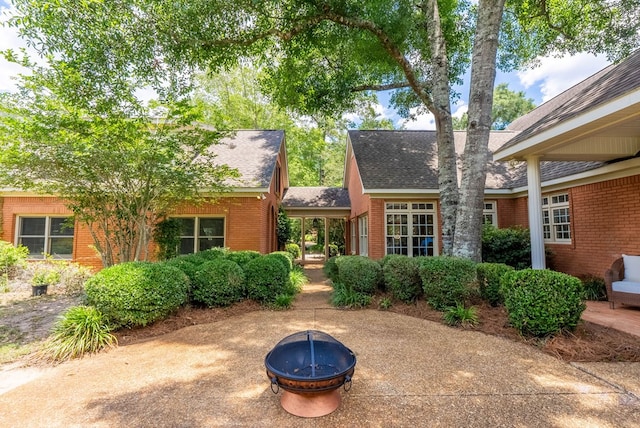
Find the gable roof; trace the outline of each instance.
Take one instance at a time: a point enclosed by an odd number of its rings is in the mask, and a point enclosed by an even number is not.
[[[327,187],[290,187],[284,197],[282,203],[287,208],[350,208],[350,200],[348,190],[343,188]]]
[[[636,155],[640,148],[640,127],[638,119],[640,115],[640,50],[633,53],[622,62],[607,67],[543,104],[510,124],[508,129],[519,133],[496,152],[495,158],[499,160],[510,159],[522,159],[528,155],[535,155],[554,160],[580,160],[607,161]]]
[[[269,188],[273,176],[278,156],[284,144],[284,130],[239,130],[221,140],[219,144],[212,145],[210,149],[216,154],[215,163],[225,164],[238,170],[240,174],[239,178],[229,180],[228,184],[233,187],[246,188]],[[284,156],[282,169],[286,168],[286,156]],[[283,175],[286,181],[287,174],[283,170]]]

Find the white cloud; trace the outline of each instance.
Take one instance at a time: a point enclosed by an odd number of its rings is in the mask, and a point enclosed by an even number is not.
[[[411,130],[435,130],[436,128],[434,115],[429,112],[425,113],[417,114],[417,108],[415,108],[410,110],[410,112],[415,119],[405,119],[403,118],[398,121],[398,125],[404,129]]]
[[[541,58],[539,66],[535,68],[518,72],[517,75],[522,85],[527,89],[537,85],[542,96],[542,101],[545,102],[597,72],[610,64],[604,56],[595,56],[591,54],[582,53],[574,56],[569,56],[561,58],[555,58],[551,57]]]
[[[14,63],[10,63],[0,56],[0,91],[12,91],[16,89],[16,83],[15,76],[21,73],[25,73],[26,69],[23,67]],[[19,38],[17,29],[0,25],[0,50],[12,49],[16,50],[22,47],[26,47],[25,41]],[[3,21],[12,14],[12,9],[6,8],[0,8],[0,12],[3,18]]]

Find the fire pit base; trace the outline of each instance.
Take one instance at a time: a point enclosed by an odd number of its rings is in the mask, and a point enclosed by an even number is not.
[[[306,393],[300,394],[287,391],[283,391],[281,398],[281,405],[287,412],[296,416],[309,418],[325,416],[333,412],[340,406],[341,400],[341,396],[338,390],[334,390],[317,393]]]

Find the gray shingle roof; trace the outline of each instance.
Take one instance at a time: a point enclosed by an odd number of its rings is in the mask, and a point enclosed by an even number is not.
[[[621,63],[607,67],[562,93],[511,123],[507,129],[521,132],[506,144],[503,148],[507,148],[559,124],[564,121],[584,113],[589,110],[611,101],[629,92],[637,89],[640,84],[640,50],[633,53]]]
[[[239,179],[230,180],[229,185],[236,187],[259,188],[269,187],[273,174],[278,154],[284,141],[284,130],[238,130],[233,135],[223,138],[219,144],[212,145],[210,149],[216,154],[215,162],[219,164],[225,164],[237,169],[241,175]]]
[[[365,190],[379,190],[438,189],[438,164],[435,131],[398,131],[372,130],[370,131],[352,131],[348,133]],[[485,189],[510,189],[527,186],[526,162],[517,163],[488,161],[487,175]],[[555,179],[603,166],[602,162],[548,162],[541,162],[541,177],[543,181]],[[488,150],[491,152],[502,146],[516,134],[512,131],[491,131]],[[466,131],[454,131],[454,139],[458,158],[459,176],[461,163],[460,158],[463,152],[466,139]]]
[[[321,187],[290,187],[284,197],[282,203],[286,208],[350,208],[350,200],[348,190],[343,188]]]

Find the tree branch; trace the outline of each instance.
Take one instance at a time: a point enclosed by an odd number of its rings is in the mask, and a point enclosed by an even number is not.
[[[372,84],[365,84],[356,86],[351,88],[351,92],[372,91],[382,91],[395,89],[406,88],[411,86],[408,82],[395,82],[397,83],[382,84],[378,85]]]

